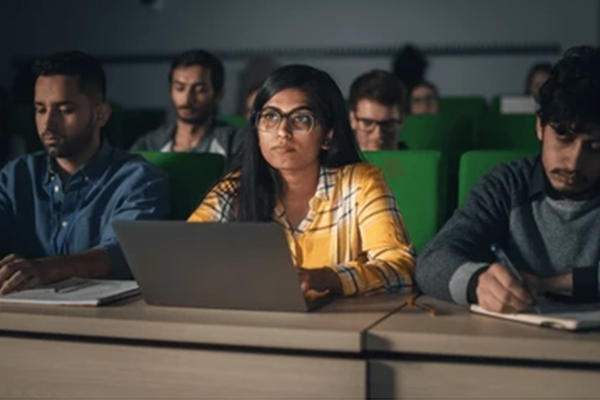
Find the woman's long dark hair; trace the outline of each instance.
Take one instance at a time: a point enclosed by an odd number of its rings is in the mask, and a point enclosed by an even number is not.
[[[243,151],[238,160],[233,162],[232,171],[240,171],[237,192],[239,202],[238,221],[271,221],[278,196],[282,190],[282,183],[278,173],[264,158],[259,147],[258,131],[256,127],[256,118],[263,106],[276,94],[287,89],[299,89],[307,96],[309,106],[327,132],[332,129],[333,133],[327,150],[320,150],[319,159],[321,166],[333,168],[340,167],[362,161],[355,137],[349,122],[348,114],[343,96],[337,85],[327,73],[305,65],[289,65],[279,69],[267,78],[257,94],[254,104],[250,127],[247,131]]]

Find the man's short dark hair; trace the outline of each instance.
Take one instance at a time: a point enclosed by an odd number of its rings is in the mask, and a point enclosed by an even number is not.
[[[220,59],[208,52],[203,50],[191,50],[183,53],[178,56],[172,61],[169,76],[169,82],[172,82],[173,71],[178,68],[196,66],[201,66],[210,70],[211,83],[216,94],[222,91],[224,84],[224,66]]]
[[[553,68],[548,79],[540,89],[538,100],[538,109],[537,113],[543,126],[550,124],[556,129],[558,134],[567,133],[579,133],[586,132],[591,126],[600,127],[600,49],[587,46],[569,48],[564,56]]]
[[[352,84],[350,90],[350,109],[355,110],[359,101],[364,100],[369,100],[377,102],[389,107],[396,106],[402,113],[406,112],[407,106],[407,90],[405,85],[392,73],[382,70],[373,70],[358,77]]]
[[[81,51],[56,52],[45,58],[36,61],[33,65],[33,71],[36,77],[45,76],[65,75],[79,78],[79,87],[80,91],[88,96],[96,96],[100,95],[103,102],[106,97],[106,75],[100,62],[95,58]]]

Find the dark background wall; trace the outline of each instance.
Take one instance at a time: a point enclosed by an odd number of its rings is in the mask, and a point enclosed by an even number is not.
[[[139,0],[5,0],[0,3],[0,29],[4,50],[0,55],[0,84],[8,84],[15,70],[8,65],[13,60],[45,54],[56,50],[78,48],[99,56],[110,56],[105,64],[109,77],[109,94],[111,99],[129,107],[168,105],[166,82],[168,63],[165,58],[156,58],[150,62],[141,62],[134,57],[142,55],[167,56],[189,48],[200,47],[225,53],[228,94],[221,110],[230,114],[235,108],[239,74],[249,55],[256,51],[273,51],[280,63],[297,62],[309,63],[331,72],[345,93],[353,78],[370,68],[390,68],[392,56],[384,50],[410,42],[432,50],[428,77],[438,84],[443,95],[491,95],[521,92],[526,70],[535,61],[554,61],[559,55],[558,51],[518,52],[522,48],[535,49],[541,47],[563,50],[577,44],[599,45],[600,1],[596,0],[325,0],[217,0],[161,0],[161,9],[156,10],[143,6]],[[371,56],[359,54],[361,49],[384,49]],[[345,56],[332,56],[327,52],[341,49],[350,53]],[[284,53],[307,49],[306,55],[288,56]],[[485,49],[507,49],[499,54],[487,54]],[[310,55],[310,51],[320,51],[319,55]],[[463,55],[469,50],[476,50],[470,55]]]

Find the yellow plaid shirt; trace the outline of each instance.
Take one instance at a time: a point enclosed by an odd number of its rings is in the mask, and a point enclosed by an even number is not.
[[[316,192],[309,205],[309,211],[303,221],[294,229],[288,222],[280,202],[274,211],[274,221],[281,225],[288,242],[294,264],[299,267],[308,268],[331,267],[341,279],[344,295],[360,295],[411,290],[415,265],[414,252],[395,199],[379,169],[367,163],[359,163],[335,169],[321,168]],[[226,179],[213,188],[190,218],[188,222],[227,222],[236,220],[236,181]]]

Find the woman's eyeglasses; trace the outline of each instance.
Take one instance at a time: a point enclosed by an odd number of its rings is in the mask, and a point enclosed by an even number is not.
[[[309,134],[314,128],[317,122],[317,117],[308,110],[304,109],[295,110],[289,113],[285,114],[273,109],[268,108],[260,111],[257,116],[256,121],[256,125],[259,130],[264,132],[273,133],[277,132],[283,120],[285,119],[290,131],[294,134]]]

